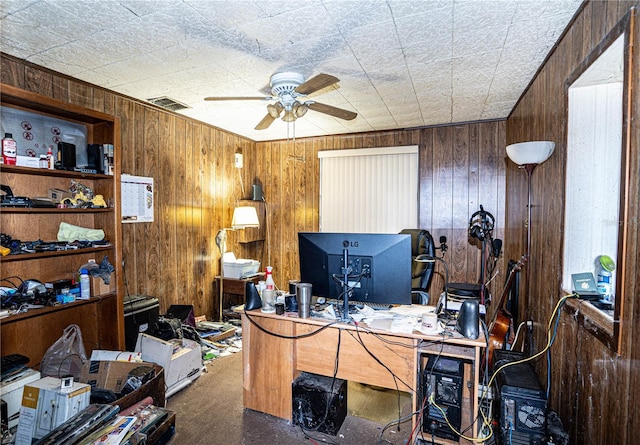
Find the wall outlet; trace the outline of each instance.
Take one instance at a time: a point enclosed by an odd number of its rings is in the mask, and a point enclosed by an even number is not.
[[[243,168],[243,155],[240,153],[235,153],[235,167],[238,168]]]

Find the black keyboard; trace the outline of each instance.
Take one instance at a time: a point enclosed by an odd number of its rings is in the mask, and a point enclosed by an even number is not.
[[[363,304],[370,307],[375,310],[390,310],[392,306],[391,304],[383,303],[376,303],[368,302]],[[355,304],[359,305],[361,304],[356,302]]]
[[[351,313],[357,313],[356,308],[362,309],[364,305],[365,305],[375,310],[382,310],[386,311],[391,309],[392,305],[388,303],[363,302],[358,301],[350,300],[348,305],[350,306],[349,311]],[[344,302],[331,299],[327,299],[326,303],[333,304],[338,305],[336,306],[342,307]]]

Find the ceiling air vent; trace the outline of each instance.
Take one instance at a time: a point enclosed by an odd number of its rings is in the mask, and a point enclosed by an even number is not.
[[[146,99],[153,104],[172,111],[177,111],[185,109],[190,108],[188,105],[184,104],[166,96],[162,96],[164,97],[159,97]]]

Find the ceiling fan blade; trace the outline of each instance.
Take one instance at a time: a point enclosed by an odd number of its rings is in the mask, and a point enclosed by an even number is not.
[[[203,99],[206,101],[228,101],[251,100],[273,100],[274,98],[270,96],[256,96],[252,97],[244,96],[239,96],[235,97],[232,96],[228,97],[207,97]]]
[[[338,78],[334,76],[322,73],[321,73],[303,83],[296,88],[295,89],[296,92],[303,95],[307,95],[339,82]]]
[[[276,118],[267,113],[263,119],[259,122],[255,128],[255,130],[262,130],[266,129],[273,123]]]
[[[324,104],[312,101],[306,103],[310,109],[315,111],[333,116],[341,119],[348,120],[352,120],[357,117],[357,113],[347,110]]]

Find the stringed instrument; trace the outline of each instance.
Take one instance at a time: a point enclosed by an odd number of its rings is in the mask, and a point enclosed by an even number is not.
[[[519,272],[527,261],[526,257],[523,255],[519,261],[512,267],[510,271],[496,309],[493,315],[489,328],[489,337],[487,350],[485,356],[490,369],[492,365],[493,351],[497,349],[502,349],[510,336],[512,329],[512,315],[505,308],[506,297],[510,289],[517,272]]]

